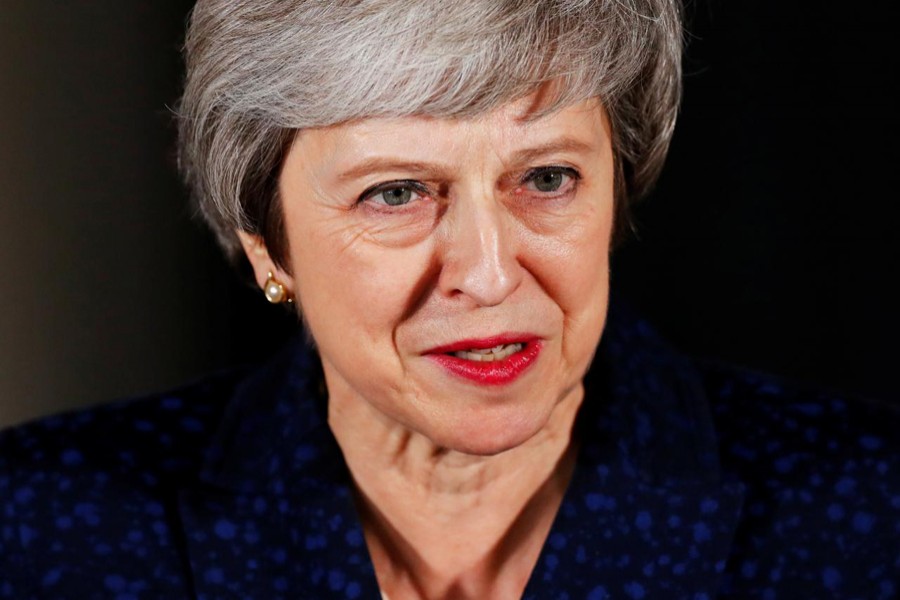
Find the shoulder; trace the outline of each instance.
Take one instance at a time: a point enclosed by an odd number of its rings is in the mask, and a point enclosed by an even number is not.
[[[0,432],[0,468],[7,477],[25,472],[32,475],[31,479],[41,481],[52,475],[90,470],[140,479],[152,485],[154,473],[168,472],[175,474],[190,470],[190,465],[198,459],[197,451],[205,447],[240,376],[240,372],[218,374],[168,392],[115,402],[88,409],[48,417]]]
[[[900,556],[900,437],[900,407],[887,402],[847,397],[765,375],[707,362],[699,363],[716,429],[724,474],[741,482],[746,487],[741,527],[736,531],[728,587],[764,595],[767,589],[807,591],[813,583],[817,589],[858,593],[865,589],[871,598],[892,597],[896,587],[895,568]]]
[[[24,590],[16,584],[33,586],[37,581],[52,585],[55,580],[77,578],[76,571],[116,556],[119,563],[130,557],[138,566],[142,561],[167,561],[164,549],[172,544],[169,525],[174,491],[196,477],[209,443],[242,372],[233,372],[214,376],[170,392],[109,404],[86,410],[49,417],[0,432],[0,597],[26,597]]]
[[[709,362],[699,363],[719,439],[723,459],[729,466],[740,471],[770,477],[773,485],[789,485],[799,477],[835,476],[842,480],[842,489],[854,484],[885,489],[900,482],[900,442],[896,434],[900,425],[900,405],[878,400],[848,397],[768,375]]]

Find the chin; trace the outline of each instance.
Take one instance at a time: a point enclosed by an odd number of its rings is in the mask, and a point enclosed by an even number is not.
[[[435,444],[446,449],[477,456],[493,456],[516,448],[528,442],[547,425],[551,410],[539,411],[535,414],[523,414],[520,410],[511,415],[508,410],[498,410],[472,410],[456,419],[450,427],[445,427],[430,437]]]

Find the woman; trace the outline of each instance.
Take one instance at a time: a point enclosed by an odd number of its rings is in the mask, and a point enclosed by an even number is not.
[[[891,597],[897,590],[898,459],[892,433],[897,413],[784,388],[770,380],[692,361],[670,351],[643,322],[609,302],[608,253],[617,232],[627,227],[627,206],[647,190],[661,167],[678,107],[681,34],[678,5],[672,0],[442,3],[199,0],[188,33],[186,91],[180,108],[182,166],[203,213],[232,259],[246,257],[267,299],[296,308],[316,350],[298,343],[256,372],[225,374],[174,393],[45,421],[4,436],[0,597],[533,598]]]

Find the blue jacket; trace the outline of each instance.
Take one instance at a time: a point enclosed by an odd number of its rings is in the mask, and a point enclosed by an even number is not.
[[[576,471],[524,596],[536,599],[569,599],[856,598],[870,600],[900,597],[900,417],[896,408],[787,387],[770,378],[688,359],[667,348],[644,322],[614,307],[586,386],[588,395],[577,425],[581,446]],[[298,342],[259,370],[219,375],[175,392],[42,420],[0,434],[0,598],[142,599],[219,598],[380,598],[354,505],[347,470],[327,424],[316,356]]]

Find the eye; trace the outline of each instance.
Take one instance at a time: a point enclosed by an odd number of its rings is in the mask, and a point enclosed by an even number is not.
[[[369,201],[377,205],[394,207],[405,205],[415,200],[420,199],[428,193],[421,184],[413,181],[396,181],[391,183],[380,184],[366,190],[359,198],[359,202]]]
[[[579,174],[573,168],[563,167],[552,166],[548,167],[541,167],[528,172],[523,180],[530,188],[540,192],[547,193],[557,192],[580,178]]]

